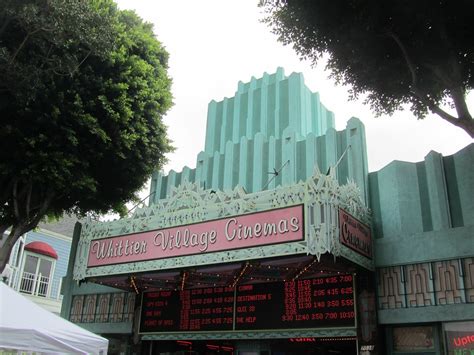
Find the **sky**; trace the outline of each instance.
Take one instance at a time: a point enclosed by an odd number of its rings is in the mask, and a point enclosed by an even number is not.
[[[273,73],[279,67],[283,67],[287,76],[294,72],[303,72],[306,84],[311,91],[320,93],[321,101],[326,108],[334,112],[337,130],[343,130],[348,119],[354,116],[363,121],[366,131],[369,171],[377,171],[394,160],[415,162],[420,161],[432,150],[447,155],[453,154],[473,141],[467,133],[432,114],[423,120],[417,120],[410,111],[397,112],[392,116],[376,117],[362,101],[348,101],[348,87],[338,86],[328,78],[329,73],[324,71],[324,64],[313,68],[309,62],[301,61],[291,47],[280,44],[267,26],[259,21],[263,16],[257,0],[204,0],[198,1],[184,0],[180,1],[166,0],[116,0],[120,9],[133,9],[145,21],[153,23],[156,36],[169,53],[169,74],[173,81],[172,88],[174,105],[163,119],[168,128],[168,134],[176,150],[167,155],[169,162],[162,168],[166,174],[169,170],[181,171],[184,166],[195,167],[197,154],[204,149],[208,102],[212,100],[220,101],[225,97],[234,97],[239,81],[248,82],[252,76],[259,78],[264,72]],[[474,111],[474,94],[468,97],[468,107]]]

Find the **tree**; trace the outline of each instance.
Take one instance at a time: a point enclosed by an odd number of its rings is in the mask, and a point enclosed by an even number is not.
[[[64,212],[82,215],[89,213],[123,212],[126,202],[134,199],[154,169],[159,168],[165,161],[164,154],[172,150],[162,118],[171,106],[171,81],[167,74],[168,53],[154,36],[152,26],[143,22],[134,12],[118,10],[112,0],[0,0],[0,151],[0,236],[9,229],[9,234],[0,251],[0,271],[4,268],[12,248],[19,236],[32,229],[46,216],[61,216]]]
[[[474,7],[469,0],[451,1],[446,0],[434,1],[425,0],[415,1],[337,0],[331,1],[292,0],[286,1],[261,1],[265,11],[264,22],[269,25],[282,43],[291,44],[302,58],[311,60],[315,66],[325,53],[329,56],[327,67],[337,84],[350,85],[350,98],[355,99],[362,95],[376,114],[392,114],[407,104],[418,118],[422,118],[430,111],[464,130],[474,138],[474,122],[466,103],[466,95],[474,86],[474,33],[472,26]],[[445,103],[455,109],[457,115],[448,113],[442,107]]]

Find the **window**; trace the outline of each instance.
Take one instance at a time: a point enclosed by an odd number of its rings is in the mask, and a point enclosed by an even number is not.
[[[38,254],[29,252],[25,252],[24,266],[21,275],[20,292],[22,292],[44,297],[49,297],[50,289],[55,264],[55,260],[52,258]]]

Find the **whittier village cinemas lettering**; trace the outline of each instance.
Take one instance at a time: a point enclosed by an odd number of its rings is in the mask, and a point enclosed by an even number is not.
[[[363,223],[358,220],[348,213],[342,209],[339,209],[339,234],[341,243],[365,256],[372,258],[372,243],[371,236],[370,227]]]
[[[304,236],[303,205],[299,205],[285,208],[232,217],[188,225],[96,240],[91,241],[89,252],[88,267],[100,266],[128,262],[141,261],[180,256],[258,246],[303,240]]]

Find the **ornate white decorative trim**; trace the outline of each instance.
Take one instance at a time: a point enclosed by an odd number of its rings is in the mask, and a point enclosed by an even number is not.
[[[88,277],[135,272],[141,272],[220,263],[305,253],[314,255],[319,259],[322,254],[329,252],[336,256],[342,256],[368,269],[373,269],[373,262],[349,249],[339,243],[338,216],[338,208],[342,207],[357,218],[365,222],[369,222],[369,211],[363,204],[359,189],[354,182],[350,181],[345,185],[340,186],[334,176],[316,172],[307,181],[284,187],[248,194],[239,186],[231,191],[223,191],[203,190],[198,184],[185,181],[171,192],[170,198],[162,200],[151,206],[137,209],[131,217],[109,222],[88,222],[83,225],[77,251],[73,278],[78,281]],[[304,203],[305,227],[305,239],[301,242],[265,246],[188,256],[90,268],[86,268],[89,246],[92,240],[184,225],[210,220],[292,206]]]

